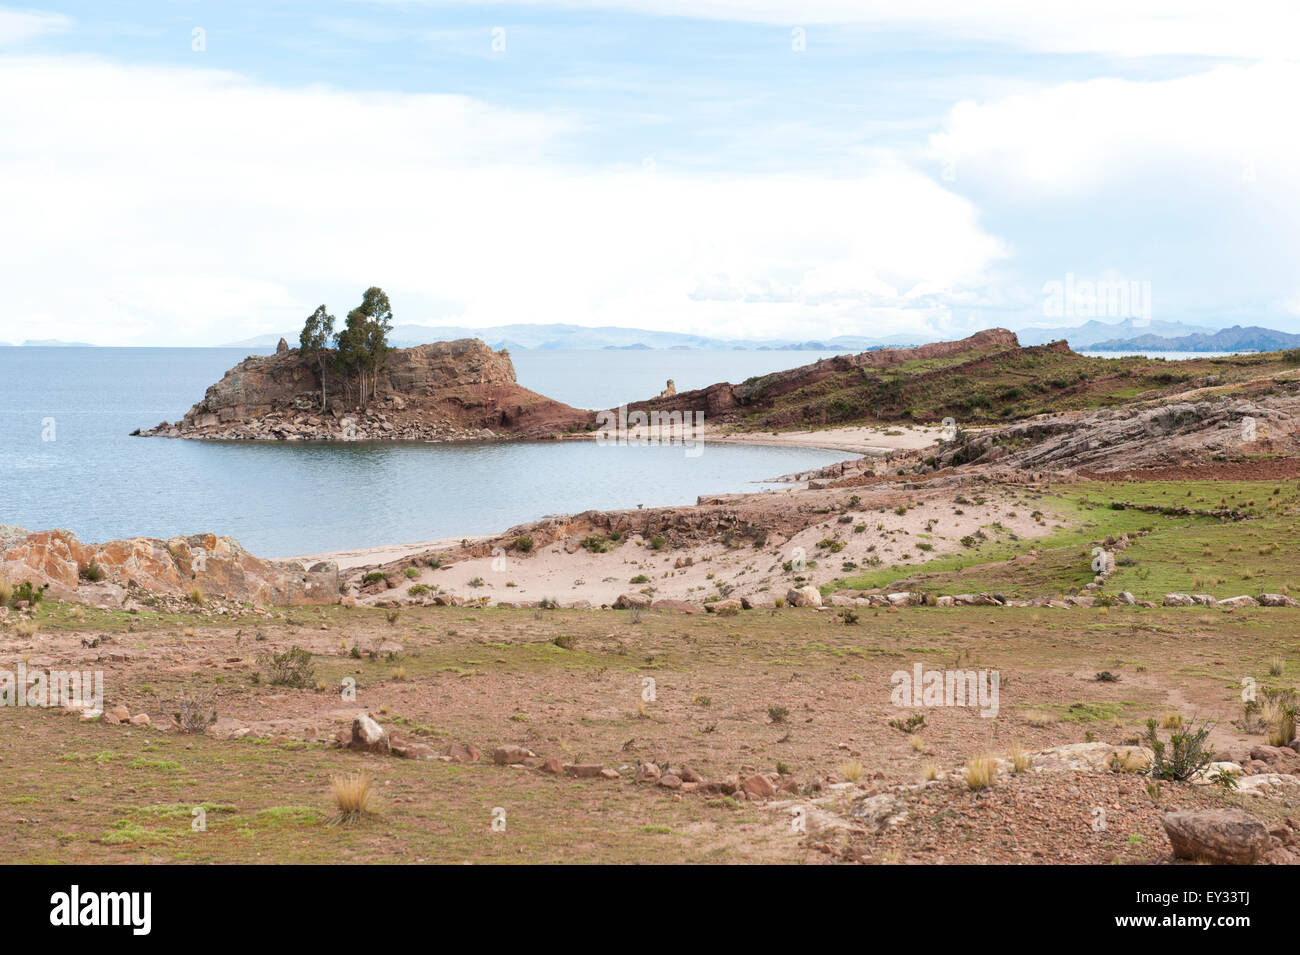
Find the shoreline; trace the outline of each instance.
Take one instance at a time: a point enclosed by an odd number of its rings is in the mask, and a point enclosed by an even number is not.
[[[929,446],[937,440],[941,429],[932,427],[873,427],[863,426],[779,433],[727,432],[707,423],[696,438],[704,444],[713,443],[830,451],[879,457],[897,451],[915,450]],[[334,561],[342,572],[390,563],[433,549],[458,546],[463,542],[476,543],[497,538],[509,529],[502,528],[494,533],[442,537],[434,540],[377,545],[271,558],[276,561],[301,561],[307,566],[324,561]],[[730,492],[724,496],[782,493],[768,490],[756,489],[751,491]],[[594,441],[597,434],[564,436],[561,440]],[[807,485],[804,481],[786,481],[785,494]],[[771,484],[779,482],[772,477],[751,479],[753,484]],[[629,440],[638,440],[639,428],[629,432]],[[682,504],[671,507],[692,507],[698,505]],[[534,520],[545,520],[549,515],[542,515]]]

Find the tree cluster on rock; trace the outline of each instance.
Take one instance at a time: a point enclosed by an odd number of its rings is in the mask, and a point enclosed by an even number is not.
[[[321,408],[327,407],[327,377],[332,371],[342,382],[345,402],[351,399],[351,386],[355,381],[357,402],[363,409],[377,394],[378,373],[384,369],[389,348],[387,337],[392,328],[392,314],[390,302],[385,292],[377,287],[371,287],[364,292],[362,303],[348,313],[343,329],[335,330],[335,318],[322,303],[307,319],[299,336],[300,355],[315,366],[321,382]]]

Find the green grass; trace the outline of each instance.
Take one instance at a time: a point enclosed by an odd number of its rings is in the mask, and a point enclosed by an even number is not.
[[[751,378],[738,387],[745,416],[739,428],[767,430],[835,426],[873,421],[907,421],[936,424],[949,415],[966,426],[1000,423],[1043,413],[1115,406],[1120,403],[1182,392],[1208,382],[1224,386],[1290,370],[1299,364],[1285,352],[1171,361],[1136,356],[1101,358],[1040,346],[1028,348],[987,348],[939,358],[915,359],[885,368],[861,368],[835,372],[811,384],[782,393],[787,381],[779,374]]]
[[[1109,536],[1130,535],[1131,545],[1117,555],[1117,568],[1104,587],[1105,592],[1129,591],[1139,599],[1161,600],[1167,592],[1210,592],[1219,597],[1300,591],[1300,520],[1300,482],[1085,482],[1058,489],[1052,494],[1032,498],[1028,504],[1066,523],[1043,537],[1015,541],[984,528],[989,539],[976,546],[917,565],[892,565],[842,579],[822,588],[825,593],[840,588],[863,590],[896,586],[939,594],[998,592],[1016,598],[1073,593],[1093,579],[1092,547]],[[1114,510],[1114,502],[1157,508],[1234,509],[1253,516],[1238,522],[1195,515],[1174,515],[1133,508]],[[1012,558],[1037,553],[1033,562],[1008,563]]]

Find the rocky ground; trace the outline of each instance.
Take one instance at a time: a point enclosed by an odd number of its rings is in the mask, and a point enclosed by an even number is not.
[[[1292,863],[1300,860],[1300,746],[1294,724],[1300,614],[1300,413],[1291,372],[1269,370],[1267,380],[1211,376],[1161,402],[1064,411],[1007,424],[899,434],[896,445],[790,479],[786,491],[703,497],[696,506],[558,516],[474,540],[446,542],[374,563],[263,561],[214,536],[85,544],[66,533],[0,529],[0,697],[6,672],[82,669],[103,673],[103,709],[0,706],[7,785],[0,794],[0,824],[14,834],[10,857],[23,861],[374,861]],[[190,436],[218,436],[224,407],[288,440],[280,399],[250,412],[245,374],[294,403],[302,387],[291,355],[234,371],[177,430]],[[910,676],[997,686],[996,698],[897,695]],[[369,811],[343,818],[330,788],[342,777],[369,781]],[[982,361],[1025,359],[1015,346],[993,341]],[[1173,749],[1206,755],[1181,769],[1165,762]],[[777,382],[796,398],[807,375]],[[502,374],[488,351],[481,375]],[[830,368],[822,383],[862,370]]]
[[[1179,608],[1082,608],[1063,618],[1050,608],[905,608],[869,610],[854,624],[827,610],[752,611],[743,616],[416,607],[395,612],[359,607],[278,609],[237,619],[193,613],[112,612],[42,601],[24,630],[4,625],[0,669],[96,668],[104,673],[104,714],[0,706],[6,779],[0,806],[13,861],[192,861],[1021,862],[1177,862],[1165,821],[1169,812],[1241,809],[1253,819],[1222,849],[1214,816],[1196,818],[1195,854],[1247,852],[1254,861],[1289,863],[1300,802],[1300,758],[1291,747],[1268,747],[1264,726],[1243,720],[1240,679],[1251,674],[1263,685],[1292,685],[1300,671],[1293,642],[1298,610],[1218,612],[1213,628]],[[990,718],[969,707],[893,705],[894,674],[918,665],[1000,673],[999,712]],[[1222,762],[1189,783],[1144,777],[1146,719],[1169,725],[1173,716],[1215,721],[1210,740]],[[332,825],[331,777],[360,770],[374,782],[373,814],[353,825]],[[1000,761],[987,788],[971,789],[966,762],[985,753]],[[275,665],[293,647],[311,654],[305,673]],[[195,807],[205,811],[206,831],[192,829]]]

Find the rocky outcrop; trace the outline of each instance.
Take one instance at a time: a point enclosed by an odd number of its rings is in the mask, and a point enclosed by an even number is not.
[[[508,351],[494,351],[475,338],[391,350],[377,379],[377,396],[360,409],[355,388],[327,374],[328,406],[321,408],[321,384],[316,366],[284,343],[273,356],[251,356],[233,368],[177,423],[164,422],[139,434],[150,436],[247,440],[480,440],[504,437],[534,437],[588,429],[595,423],[591,414],[544,397],[518,385]]]
[[[1214,454],[1300,454],[1300,398],[1268,397],[1257,400],[1233,399],[1173,402],[1145,408],[1127,407],[1039,416],[1007,426],[987,429],[942,446],[935,458],[937,468],[966,463],[988,464],[1038,470],[1071,468],[1101,470],[1156,467],[1203,459]]]
[[[68,530],[53,530],[29,534],[0,546],[0,576],[14,583],[30,580],[35,585],[49,584],[49,595],[63,599],[78,599],[88,587],[123,596],[134,588],[155,594],[188,595],[196,586],[206,596],[220,596],[232,601],[268,604],[327,604],[339,602],[339,571],[335,563],[320,563],[308,568],[296,562],[264,561],[247,552],[233,538],[204,534],[168,539],[136,538],[97,544],[84,543]],[[98,582],[86,578],[93,564],[103,576]]]

